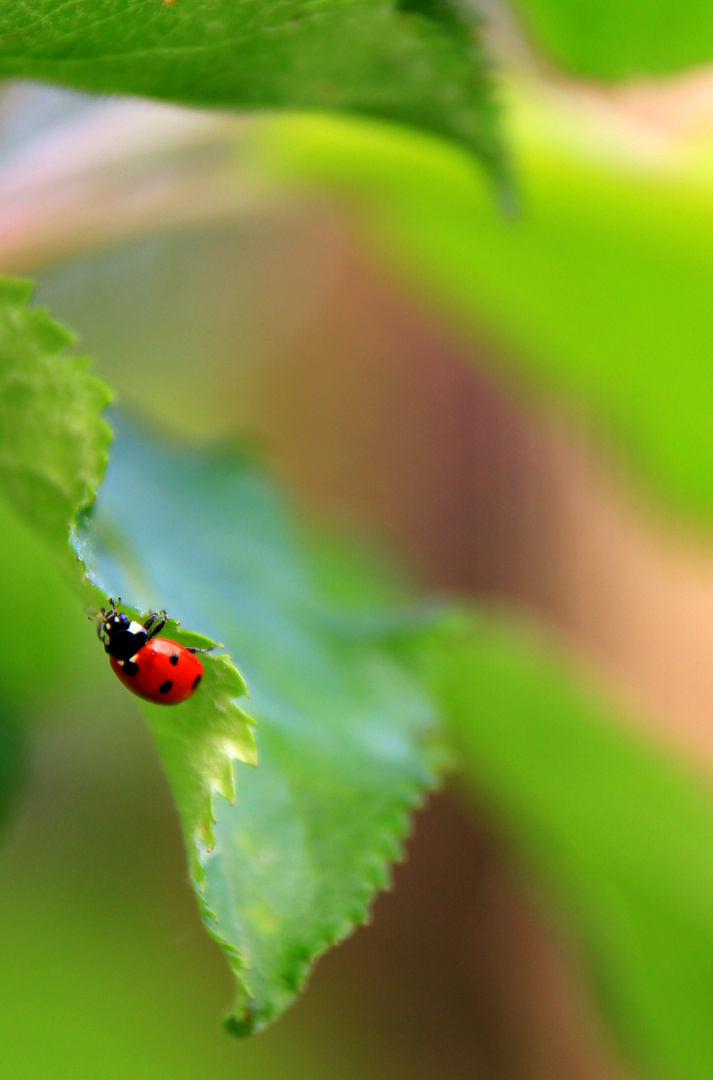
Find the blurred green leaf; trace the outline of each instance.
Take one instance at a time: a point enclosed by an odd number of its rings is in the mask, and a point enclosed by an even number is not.
[[[11,504],[61,555],[68,550],[68,533],[77,511],[90,505],[105,468],[111,431],[100,415],[111,396],[105,384],[88,372],[88,360],[66,353],[66,347],[73,341],[71,334],[42,310],[26,308],[32,289],[32,283],[0,278],[0,487]]]
[[[433,711],[428,698],[389,647],[390,634],[410,624],[370,602],[355,604],[359,582],[368,597],[380,594],[354,560],[338,558],[329,543],[305,548],[301,532],[266,476],[250,457],[232,450],[200,452],[148,440],[123,421],[89,527],[92,575],[99,586],[130,596],[142,607],[163,606],[222,639],[246,672],[257,729],[259,769],[240,771],[237,801],[214,803],[213,840],[208,847],[196,826],[195,808],[185,792],[186,741],[204,736],[193,715],[142,703],[177,801],[208,928],[226,950],[241,988],[229,1029],[240,1034],[261,1027],[287,1007],[303,983],[314,958],[366,919],[374,893],[388,883],[388,863],[399,856],[411,811],[434,781]]]
[[[628,460],[645,484],[670,507],[709,526],[713,523],[713,365],[710,360],[713,337],[713,257],[708,238],[713,227],[713,204],[704,175],[674,180],[667,170],[658,177],[608,160],[597,163],[589,146],[580,154],[573,145],[571,131],[556,129],[557,115],[541,116],[529,102],[518,116],[523,212],[508,220],[495,210],[484,185],[459,150],[402,132],[387,133],[367,123],[326,118],[277,118],[263,124],[253,144],[260,167],[284,181],[338,192],[358,214],[363,236],[424,305],[442,310],[457,327],[494,346],[475,354],[511,392],[528,393],[551,410],[556,407]]]
[[[101,93],[130,93],[201,106],[338,110],[406,123],[454,139],[476,152],[496,175],[503,177],[503,160],[477,27],[460,16],[448,0],[263,0],[163,0],[107,0],[57,5],[53,0],[30,0],[20,5],[6,3],[0,14],[0,76],[42,79]]]
[[[0,278],[0,489],[8,501],[48,543],[54,554],[69,560],[68,531],[77,506],[87,505],[103,472],[110,432],[98,414],[110,399],[105,385],[87,372],[87,361],[64,353],[72,335],[42,312],[25,307],[33,286],[27,282]],[[26,607],[34,598],[32,566],[26,566],[22,559],[4,563],[2,591],[6,599],[17,584],[18,619],[4,619],[14,638],[8,643],[10,655],[18,652],[18,644],[24,652],[14,673],[2,665],[2,697],[0,723],[0,818],[10,804],[12,795],[19,791],[27,752],[27,736],[21,721],[21,709],[34,690],[38,671],[30,669],[26,661],[35,651],[32,641],[28,647],[20,638]],[[43,581],[43,566],[39,567],[38,580]],[[29,687],[17,683],[29,679]],[[23,570],[28,577],[23,589]]]
[[[573,3],[569,0],[513,0],[513,5],[535,45],[541,47],[555,62],[577,74],[607,79],[625,79],[637,76],[660,75],[707,63],[713,58],[713,11],[707,0],[688,0],[683,4],[670,0],[597,0],[586,3]]]
[[[22,521],[4,499],[0,498],[0,564],[5,570],[0,576],[0,611],[11,612],[13,617],[0,620],[0,708],[26,723],[45,712],[64,707],[64,703],[84,694],[104,671],[91,636],[87,637],[87,621],[71,579],[59,571],[56,552],[51,552],[28,523]],[[50,612],[54,625],[61,627],[61,634],[54,643],[38,630],[43,616]],[[67,553],[63,553],[66,570]]]
[[[439,650],[432,654],[438,696],[452,724],[468,778],[480,801],[483,797],[516,850],[525,858],[535,878],[544,884],[583,949],[592,984],[624,1048],[645,1074],[681,1080],[703,1080],[709,1076],[713,1045],[710,1016],[713,999],[713,800],[705,782],[662,749],[647,745],[632,723],[631,731],[549,648],[506,624],[480,623],[466,616],[443,632]]]

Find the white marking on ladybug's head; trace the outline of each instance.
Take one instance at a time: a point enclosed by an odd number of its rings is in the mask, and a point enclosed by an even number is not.
[[[130,663],[136,664],[138,659],[138,651],[134,656],[130,658]]]
[[[133,634],[144,633],[144,627],[139,623],[135,621],[132,621],[129,626],[128,631],[129,633]]]
[[[116,661],[118,665],[119,666],[123,668],[125,661],[123,660],[118,660]]]

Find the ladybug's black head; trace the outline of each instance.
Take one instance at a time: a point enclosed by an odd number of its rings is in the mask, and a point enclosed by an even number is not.
[[[104,626],[103,628],[106,633],[110,633],[114,630],[129,626],[130,621],[127,614],[115,612],[104,615]]]
[[[127,615],[118,611],[112,599],[110,608],[106,611],[102,608],[97,630],[98,634],[104,645],[105,650],[110,656],[123,661],[131,659],[147,641],[148,633],[142,625],[129,619]]]

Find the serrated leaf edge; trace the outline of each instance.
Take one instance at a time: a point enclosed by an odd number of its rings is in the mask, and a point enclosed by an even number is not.
[[[268,1008],[258,1008],[244,976],[249,969],[233,946],[222,938],[214,913],[203,902],[201,911],[208,932],[225,953],[238,986],[238,995],[231,1010],[224,1020],[224,1028],[230,1034],[242,1038],[263,1031],[289,1007],[306,986],[317,962],[326,951],[348,938],[359,926],[366,925],[371,921],[373,906],[380,892],[393,888],[391,867],[405,861],[407,840],[413,833],[413,814],[424,806],[430,796],[439,789],[451,761],[434,739],[427,748],[428,759],[422,776],[403,785],[399,801],[384,820],[380,837],[354,868],[355,875],[363,879],[363,887],[356,889],[346,910],[315,936],[312,942],[289,954],[283,969],[278,975],[285,990],[285,997]]]

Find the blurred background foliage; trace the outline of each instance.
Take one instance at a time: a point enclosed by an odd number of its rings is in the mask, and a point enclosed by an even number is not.
[[[0,106],[0,254],[3,270],[38,277],[38,299],[74,328],[124,402],[153,422],[203,439],[247,434],[301,501],[362,536],[385,539],[421,584],[523,607],[556,630],[613,701],[633,763],[613,778],[580,739],[563,740],[570,711],[544,750],[559,770],[551,787],[534,751],[494,781],[485,748],[496,695],[468,755],[466,813],[447,795],[420,816],[409,863],[397,872],[397,889],[377,904],[374,924],[322,963],[306,998],[278,1027],[248,1044],[227,1042],[216,1024],[232,993],[219,952],[203,935],[184,873],[179,831],[153,749],[131,703],[108,675],[84,616],[33,538],[4,510],[0,535],[3,566],[0,670],[5,751],[22,754],[18,730],[33,727],[28,788],[5,827],[0,904],[0,1036],[7,1078],[272,1074],[548,1078],[708,1075],[708,980],[694,969],[706,960],[710,925],[698,905],[713,880],[713,856],[703,841],[692,857],[671,824],[688,797],[707,826],[713,747],[713,576],[705,530],[711,522],[711,172],[713,75],[706,68],[710,18],[706,7],[518,0],[514,14],[490,4],[486,13],[521,204],[517,216],[502,215],[484,178],[460,151],[397,127],[311,116],[258,119],[182,113],[136,102],[90,99],[26,85],[8,86]],[[612,911],[611,867],[641,859],[624,894],[640,906],[603,927],[646,1008],[618,1011],[619,1032],[605,1029],[589,998],[576,925],[535,885],[567,864],[550,840],[572,829],[574,859],[584,836],[574,826],[585,808],[601,862],[571,872],[587,903]],[[655,740],[688,794],[674,800],[639,769]],[[552,65],[605,80],[679,72],[680,78],[608,86],[566,80]],[[658,1022],[655,1001],[668,966],[677,1009]],[[46,611],[62,626],[62,650],[51,648],[36,626]],[[653,952],[626,952],[654,936],[661,968],[636,965]],[[529,864],[514,857],[513,837],[536,837]],[[546,691],[532,715],[547,721],[556,692]],[[630,858],[617,842],[617,817],[628,840],[641,831]],[[688,945],[678,932],[693,910],[698,934]],[[591,784],[560,785],[591,767]],[[614,784],[623,801],[599,809]],[[535,807],[551,824],[532,833]],[[511,815],[530,798],[523,826]],[[513,686],[528,666],[513,660]]]
[[[547,59],[576,74],[612,80],[622,80],[634,76],[663,75],[706,63],[711,60],[711,34],[713,23],[709,6],[700,0],[693,0],[682,8],[670,0],[649,4],[636,0],[600,0],[595,4],[573,4],[563,0],[514,0],[513,7],[522,20],[523,26],[530,33],[533,44],[541,48]]]

